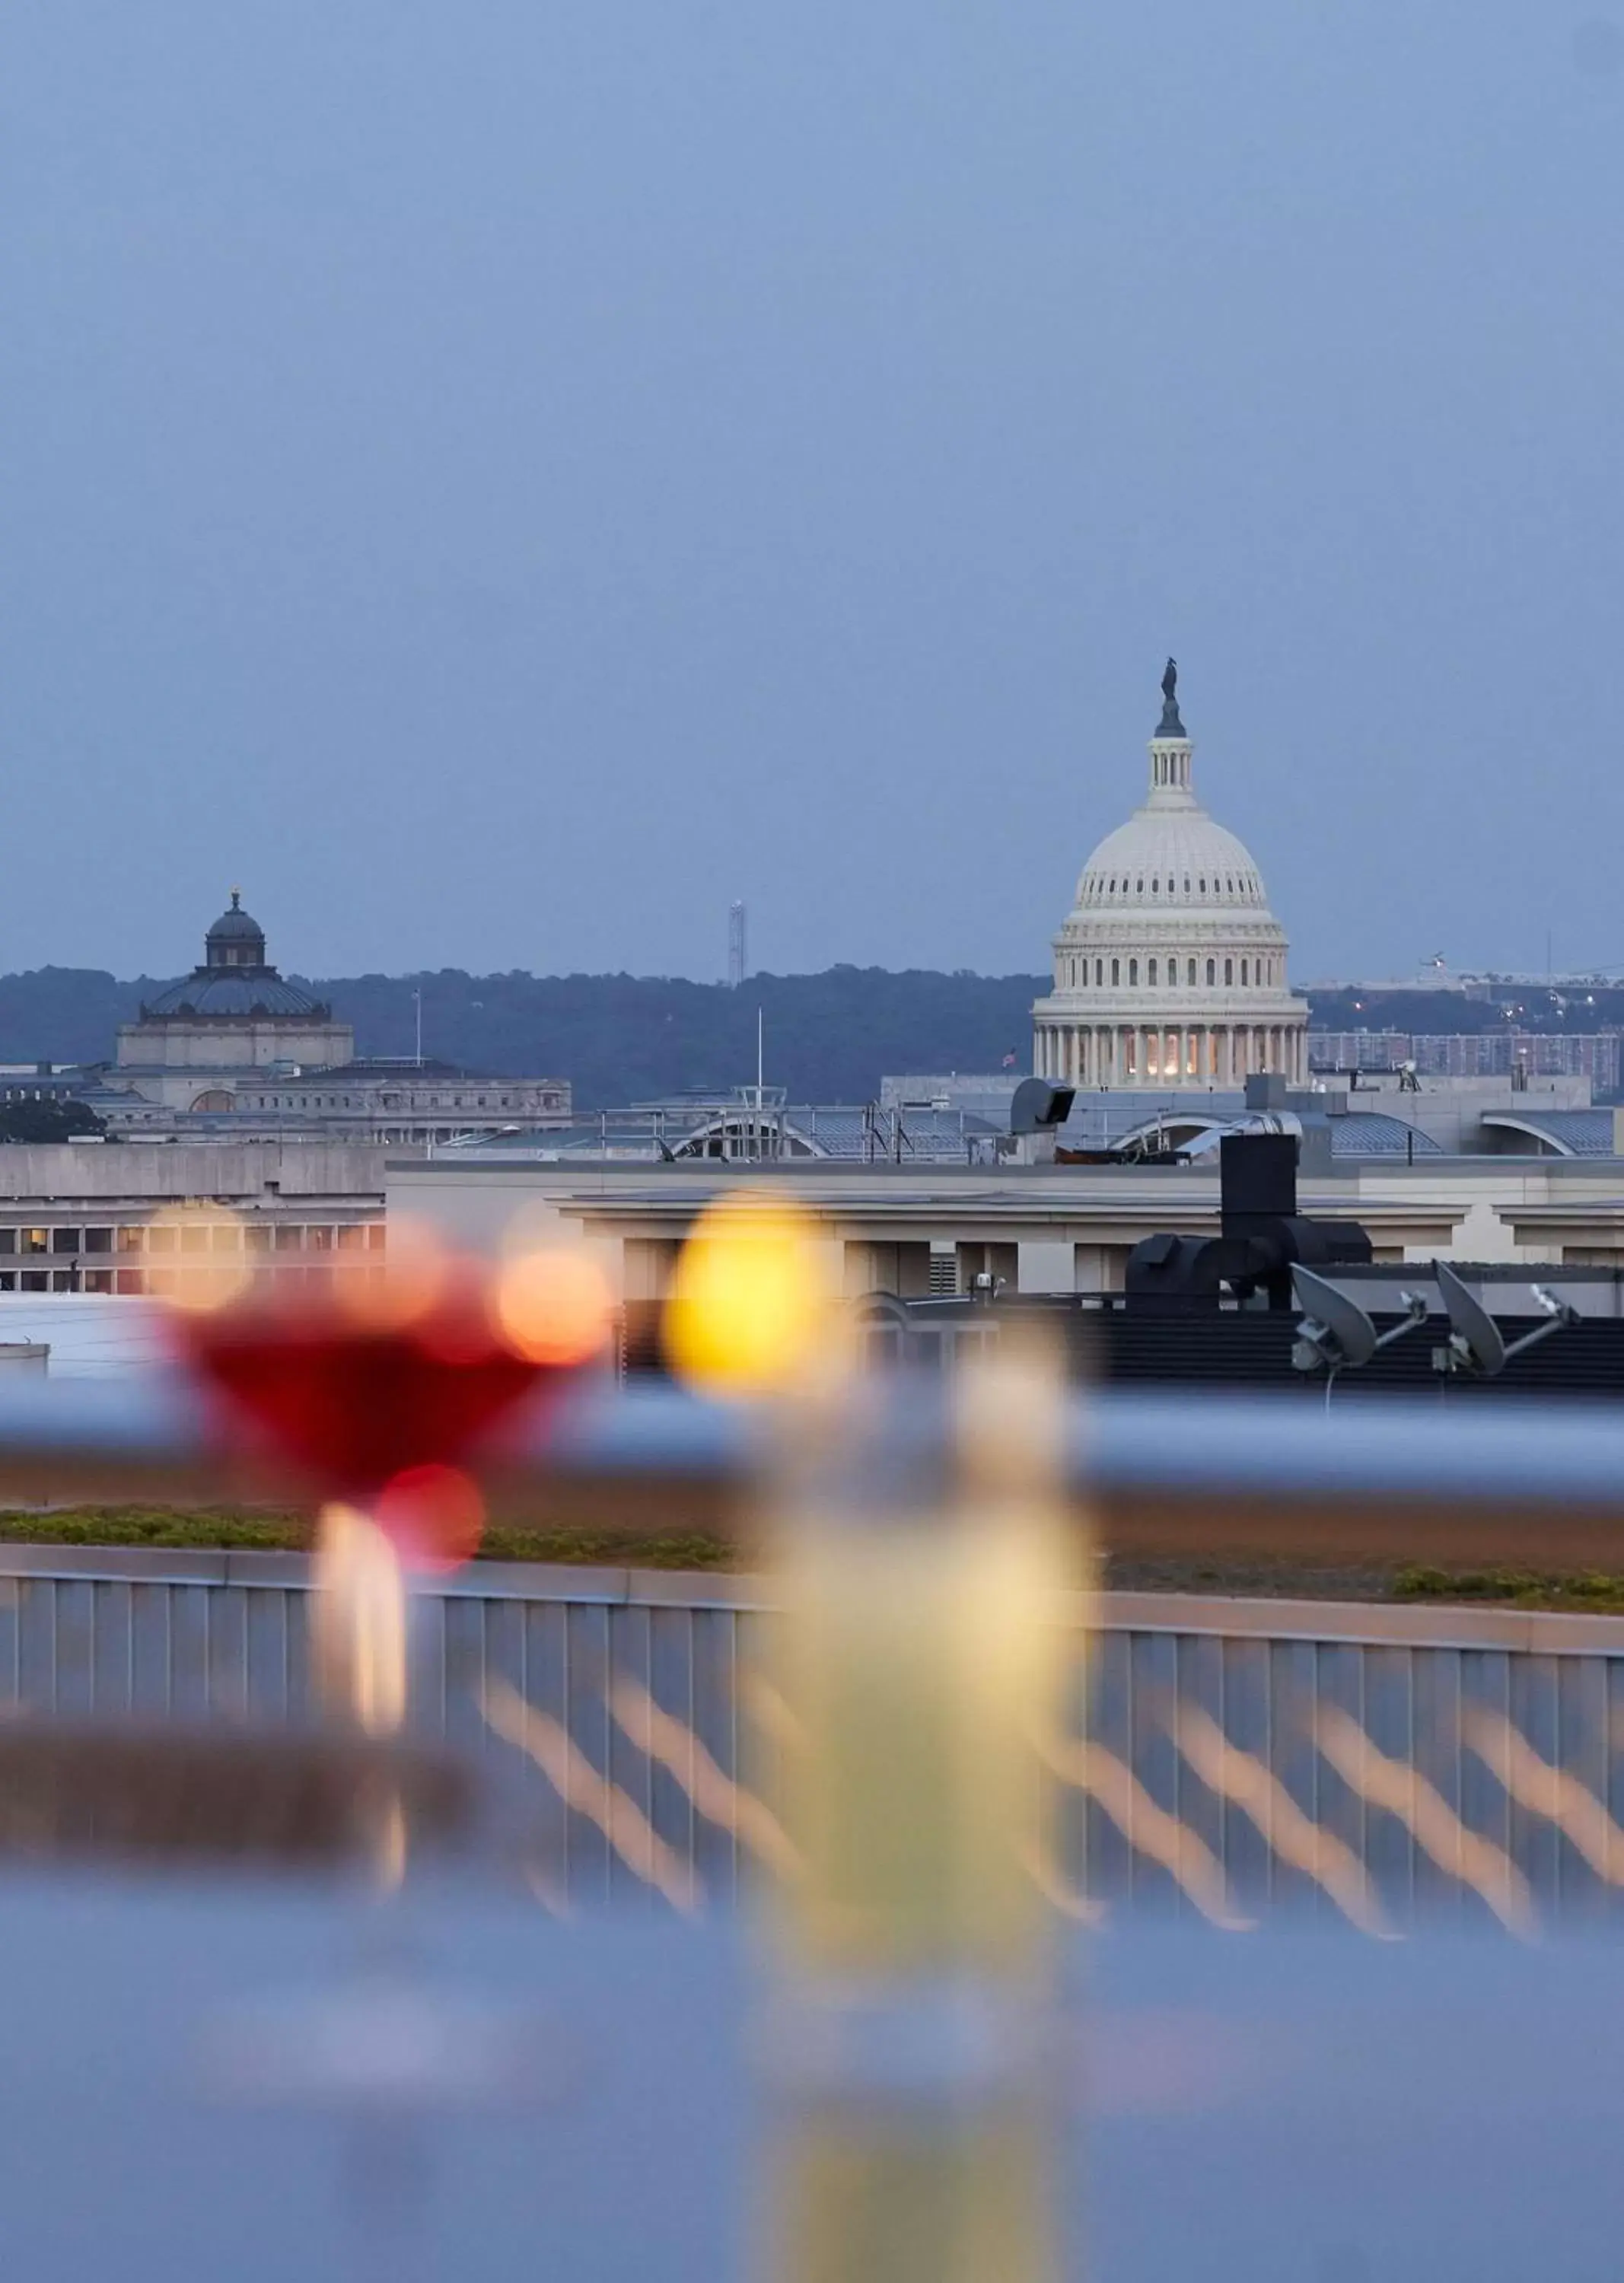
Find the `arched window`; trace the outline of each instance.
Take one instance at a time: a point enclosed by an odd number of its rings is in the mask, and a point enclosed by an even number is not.
[[[1210,957],[1206,963],[1206,982],[1208,987],[1214,986],[1216,979],[1216,962]]]
[[[1226,958],[1224,962],[1224,982],[1226,986],[1232,986],[1234,978],[1233,970],[1233,959]]]
[[[1240,980],[1243,986],[1246,986],[1248,982],[1248,961],[1243,957],[1240,967]]]
[[[1120,962],[1119,958],[1113,958],[1111,964],[1111,981],[1113,987],[1119,986],[1120,979]]]
[[[1142,877],[1137,879],[1136,892],[1142,896],[1144,891],[1144,883]]]
[[[1136,957],[1129,960],[1128,975],[1128,982],[1130,986],[1136,986],[1138,983],[1138,962]]]
[[[1103,986],[1104,974],[1104,963],[1102,959],[1097,958],[1095,962],[1095,975],[1094,978],[1096,986],[1099,987]]]
[[[1156,987],[1158,981],[1158,962],[1154,957],[1148,961],[1147,984],[1151,987]]]
[[[1187,987],[1194,987],[1197,981],[1197,962],[1192,958],[1188,961],[1187,967]]]
[[[1205,877],[1201,877],[1198,884],[1199,892],[1204,899],[1206,892],[1206,883]]]
[[[1189,877],[1185,877],[1183,882],[1183,892],[1187,897],[1191,892],[1191,884]]]
[[[1159,878],[1153,876],[1152,884],[1152,892],[1153,895],[1159,894]]]

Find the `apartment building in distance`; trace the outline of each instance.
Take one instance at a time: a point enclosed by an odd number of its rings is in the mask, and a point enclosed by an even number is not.
[[[1309,1030],[1308,1040],[1309,1068],[1317,1074],[1396,1071],[1412,1065],[1417,1074],[1454,1078],[1503,1077],[1514,1081],[1536,1077],[1587,1078],[1595,1096],[1612,1095],[1620,1089],[1620,1038],[1619,1032],[1542,1032],[1508,1028],[1478,1032],[1415,1034],[1395,1032]]]

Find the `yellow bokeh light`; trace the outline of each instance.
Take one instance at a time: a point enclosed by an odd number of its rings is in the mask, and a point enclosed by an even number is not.
[[[493,1293],[493,1311],[499,1330],[510,1346],[532,1361],[544,1366],[565,1367],[582,1362],[603,1349],[607,1343],[613,1313],[613,1297],[601,1267],[589,1254],[555,1247],[526,1252],[509,1259],[499,1271]]]
[[[790,1387],[811,1370],[822,1340],[830,1336],[827,1282],[810,1221],[792,1211],[747,1199],[726,1198],[707,1209],[697,1222],[680,1258],[665,1317],[666,1344],[671,1361],[683,1376],[707,1391],[731,1395],[777,1391]]]

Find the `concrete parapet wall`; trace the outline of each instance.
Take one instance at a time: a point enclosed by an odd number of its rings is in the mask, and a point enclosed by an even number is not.
[[[262,1196],[274,1182],[283,1196],[383,1200],[385,1151],[382,1147],[310,1142],[191,1143],[182,1142],[89,1142],[9,1146],[0,1150],[0,1199],[47,1201],[230,1199]]]

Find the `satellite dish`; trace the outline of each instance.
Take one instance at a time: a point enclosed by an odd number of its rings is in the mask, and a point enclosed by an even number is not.
[[[1446,1369],[1471,1372],[1487,1378],[1500,1375],[1508,1361],[1559,1331],[1580,1322],[1580,1312],[1540,1285],[1531,1286],[1532,1297],[1549,1320],[1508,1345],[1483,1302],[1445,1262],[1434,1260],[1433,1270],[1451,1326],[1449,1346],[1442,1352]]]
[[[1374,1324],[1359,1305],[1323,1278],[1300,1266],[1293,1266],[1292,1275],[1293,1298],[1302,1315],[1292,1352],[1293,1366],[1300,1369],[1313,1369],[1322,1363],[1332,1369],[1367,1363],[1377,1351],[1378,1336]]]
[[[1425,1297],[1406,1292],[1401,1295],[1407,1313],[1401,1321],[1378,1336],[1371,1318],[1349,1295],[1308,1269],[1294,1264],[1292,1273],[1293,1297],[1302,1314],[1292,1349],[1293,1367],[1308,1372],[1323,1365],[1332,1374],[1342,1368],[1364,1365],[1379,1351],[1425,1321],[1428,1311]]]
[[[1507,1347],[1489,1312],[1455,1271],[1441,1260],[1433,1263],[1441,1297],[1451,1326],[1450,1347],[1459,1360],[1457,1365],[1484,1376],[1495,1376],[1504,1368]]]

